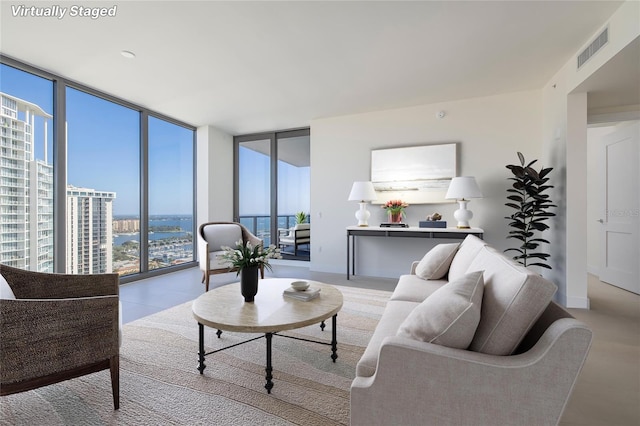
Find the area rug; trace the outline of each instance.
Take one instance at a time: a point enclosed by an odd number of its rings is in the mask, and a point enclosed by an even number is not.
[[[275,336],[273,340],[273,387],[271,395],[265,391],[265,340],[261,339],[210,355],[206,359],[207,368],[201,376],[197,370],[198,327],[191,313],[191,302],[186,303],[138,320],[124,326],[121,350],[121,409],[114,412],[108,370],[24,393],[1,397],[0,402],[0,424],[9,425],[324,425],[349,424],[349,388],[355,373],[355,366],[366,346],[390,296],[391,292],[336,286],[344,294],[344,306],[338,314],[338,359],[333,364],[328,346]],[[214,330],[205,327],[205,345],[208,352],[241,341],[256,335],[224,332],[218,340]],[[282,334],[328,342],[331,338],[331,320],[323,331],[316,325]]]

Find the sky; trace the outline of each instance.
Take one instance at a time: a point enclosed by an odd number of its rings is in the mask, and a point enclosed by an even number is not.
[[[115,216],[140,216],[140,115],[137,111],[67,86],[66,90],[67,154],[67,183],[74,186],[116,193],[113,207]],[[154,117],[149,117],[149,171],[149,215],[191,215],[193,211],[193,131]],[[240,159],[240,215],[270,215],[270,161],[268,156],[243,148]],[[53,116],[53,82],[0,63],[0,91],[33,103]],[[281,161],[278,165],[279,192],[278,215],[292,215],[300,211],[309,212],[310,167],[297,167]],[[35,125],[35,158],[44,160],[43,118],[37,118]],[[53,119],[48,119],[48,163],[53,164]]]
[[[270,210],[270,160],[269,156],[241,146],[239,162],[240,171],[239,182],[239,192],[240,196],[239,203],[240,216],[264,215],[268,217]],[[310,202],[310,167],[297,167],[282,161],[278,161],[278,216],[293,215],[301,210],[309,214]]]
[[[70,185],[117,193],[113,205],[115,215],[139,216],[140,204],[140,138],[140,114],[136,111],[72,88],[67,87],[67,181]],[[190,130],[150,116],[149,123],[149,215],[193,214],[193,134]],[[0,69],[0,91],[36,104],[48,113],[53,114],[53,85],[50,81],[4,65]],[[37,119],[35,126],[35,159],[44,159],[43,150],[42,119]],[[48,120],[49,148],[48,162],[53,163],[53,121]]]

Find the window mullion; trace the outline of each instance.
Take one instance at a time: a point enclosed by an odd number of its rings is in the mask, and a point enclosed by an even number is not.
[[[148,178],[149,164],[149,160],[148,156],[149,152],[149,114],[145,111],[141,111],[140,116],[140,272],[147,272],[149,269],[149,211],[148,200],[149,202],[149,182]]]
[[[66,273],[67,250],[66,243],[67,191],[67,139],[66,116],[66,85],[64,81],[58,79],[53,80],[54,88],[54,112],[53,124],[54,128],[53,137],[54,191],[54,197],[53,201],[54,205],[54,272],[62,273]]]

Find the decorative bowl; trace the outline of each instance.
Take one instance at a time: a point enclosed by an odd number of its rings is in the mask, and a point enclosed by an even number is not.
[[[302,291],[306,290],[309,286],[309,283],[306,281],[295,281],[291,283],[291,287],[298,291]]]

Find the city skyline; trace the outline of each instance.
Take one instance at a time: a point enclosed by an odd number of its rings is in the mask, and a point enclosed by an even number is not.
[[[53,106],[53,82],[2,64],[1,68],[2,116],[2,150],[0,154],[0,212],[0,261],[13,266],[41,272],[54,272],[54,258],[63,257],[66,272],[79,274],[116,272],[122,275],[161,268],[194,260],[193,228],[194,204],[194,132],[195,131],[65,85],[64,107],[65,121],[65,138],[56,141],[54,135],[61,133],[53,128],[58,122]],[[119,239],[113,231],[114,216],[141,218],[141,169],[146,171],[147,195],[148,244],[141,246],[140,232]],[[66,172],[64,199],[65,213],[64,251],[60,254],[54,246],[54,201],[61,192],[55,190],[54,173]],[[55,142],[60,143],[67,160],[55,165]],[[148,138],[141,138],[141,118],[147,118]],[[147,265],[140,265],[141,250],[147,250],[148,258]],[[186,218],[170,226],[164,224],[176,217]],[[143,151],[147,155],[144,162],[140,156]]]
[[[66,118],[68,146],[67,151],[67,183],[73,186],[118,193],[118,198],[114,203],[114,215],[140,215],[139,197],[140,139],[139,111],[100,98],[73,88],[66,88]],[[193,170],[193,132],[189,129],[149,116],[149,210],[150,214],[193,214],[193,180],[192,173],[167,176],[167,172],[170,168]],[[1,81],[0,91],[37,105],[53,116],[53,86],[51,81],[2,64],[0,68]],[[45,160],[43,135],[36,133],[34,137],[34,155],[37,160]],[[49,143],[46,157],[49,164],[53,164],[53,120],[49,120],[50,124],[47,130]],[[41,129],[42,118],[36,117],[36,125]]]

